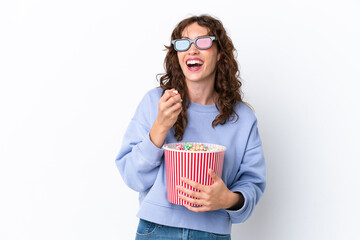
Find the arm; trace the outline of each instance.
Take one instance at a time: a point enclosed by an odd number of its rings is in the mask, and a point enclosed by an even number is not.
[[[147,95],[139,105],[134,116],[131,121],[123,137],[122,144],[115,161],[118,169],[124,181],[129,187],[138,192],[144,191],[151,187],[156,178],[163,154],[163,150],[155,146],[150,140],[149,133],[151,126],[147,121],[148,114],[146,114],[146,110],[149,106]]]
[[[167,122],[171,119],[167,113],[173,114],[173,112],[168,109],[174,110],[172,102],[175,100],[169,100],[173,97],[170,93],[166,93],[159,99],[159,113],[153,125],[149,123],[154,120],[149,119],[149,111],[153,111],[156,106],[152,106],[152,102],[149,96],[145,96],[139,105],[133,118],[130,123],[124,136],[121,148],[116,160],[117,166],[122,177],[127,185],[134,190],[140,192],[145,191],[153,185],[157,175],[163,154],[161,147],[168,131],[165,127],[169,125],[164,124],[164,118]],[[178,95],[175,99],[180,98]]]
[[[264,155],[261,143],[260,137],[258,133],[257,122],[255,121],[252,127],[249,137],[248,143],[242,161],[239,171],[236,176],[236,180],[229,186],[229,190],[233,192],[238,192],[242,194],[244,203],[240,209],[235,208],[235,210],[227,209],[227,212],[230,214],[231,220],[234,223],[244,222],[246,220],[250,217],[254,209],[260,198],[263,194],[265,189],[266,183],[266,175],[265,162]]]
[[[160,98],[159,103],[159,110],[157,118],[154,123],[151,129],[150,134],[150,139],[156,146],[160,148],[163,144],[166,137],[168,131],[172,128],[176,121],[179,115],[182,110],[182,106],[181,101],[182,103],[181,95],[177,93],[173,93],[175,89],[171,89],[165,91],[164,95]]]

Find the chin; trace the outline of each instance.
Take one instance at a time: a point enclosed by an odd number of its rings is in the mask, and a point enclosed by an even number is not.
[[[202,78],[200,77],[186,77],[185,75],[185,79],[188,81],[194,82],[198,82],[202,80]]]
[[[186,79],[194,81],[201,80],[203,77],[201,73],[193,73],[189,72],[191,73],[184,74]]]

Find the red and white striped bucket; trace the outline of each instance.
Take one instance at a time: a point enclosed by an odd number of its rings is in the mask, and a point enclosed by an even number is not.
[[[190,143],[194,145],[197,144],[202,144],[211,148],[215,147],[223,150],[207,151],[198,151],[176,150],[175,147],[179,144],[184,145],[184,143],[170,143],[163,146],[165,158],[166,177],[167,185],[167,193],[168,201],[175,204],[182,205],[186,204],[192,206],[199,206],[186,202],[178,197],[178,191],[174,186],[179,185],[194,191],[199,191],[184,183],[179,179],[182,177],[187,178],[203,185],[212,185],[213,181],[208,173],[208,169],[211,168],[221,178],[226,147],[220,145],[203,143]]]

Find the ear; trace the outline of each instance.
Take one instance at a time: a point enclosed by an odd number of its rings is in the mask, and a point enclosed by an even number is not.
[[[218,53],[217,56],[217,61],[221,60],[220,59],[221,53]]]

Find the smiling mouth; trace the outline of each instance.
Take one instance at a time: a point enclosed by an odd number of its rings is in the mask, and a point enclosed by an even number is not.
[[[202,60],[198,59],[191,59],[187,61],[186,60],[186,64],[189,70],[192,71],[196,71],[200,69],[204,63]]]

